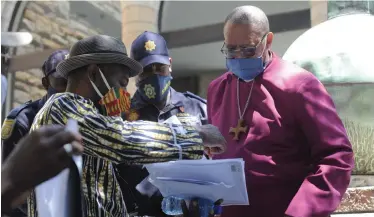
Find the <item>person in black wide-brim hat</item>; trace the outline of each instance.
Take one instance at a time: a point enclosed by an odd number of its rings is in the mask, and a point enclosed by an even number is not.
[[[71,48],[69,56],[57,66],[57,71],[67,77],[68,83],[66,92],[54,95],[46,104],[38,114],[32,127],[33,131],[44,125],[53,124],[65,125],[68,119],[76,119],[79,125],[83,144],[85,149],[83,167],[83,188],[85,216],[90,217],[102,216],[119,217],[128,216],[121,191],[113,169],[113,164],[125,163],[138,165],[180,159],[200,159],[204,150],[203,144],[207,144],[206,148],[214,150],[224,150],[225,141],[217,128],[211,125],[203,128],[196,128],[188,126],[184,126],[186,132],[185,136],[175,132],[167,125],[144,121],[132,122],[125,121],[120,117],[130,110],[130,96],[126,89],[129,77],[135,76],[142,71],[142,66],[136,61],[128,57],[124,44],[118,39],[103,35],[97,35],[80,40]],[[35,199],[33,194],[29,202],[29,217],[37,217]],[[71,155],[68,149],[65,154]],[[175,146],[176,141],[179,146]]]

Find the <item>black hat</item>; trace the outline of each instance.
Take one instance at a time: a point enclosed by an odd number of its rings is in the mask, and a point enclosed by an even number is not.
[[[110,36],[102,35],[97,35],[85,38],[75,43],[70,50],[69,55],[67,55],[66,59],[60,63],[57,67],[57,71],[67,78],[69,72],[84,66],[91,64],[98,64],[115,63],[125,65],[131,69],[130,76],[131,77],[135,76],[143,70],[141,64],[134,60],[128,57],[127,53],[126,48],[122,41],[116,38]]]

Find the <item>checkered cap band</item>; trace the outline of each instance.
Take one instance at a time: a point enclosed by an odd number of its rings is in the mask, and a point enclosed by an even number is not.
[[[130,76],[131,77],[135,76],[140,73],[143,69],[140,63],[128,57],[127,53],[126,48],[122,41],[116,38],[110,36],[102,35],[97,35],[85,38],[75,43],[70,50],[69,57],[60,63],[57,67],[57,71],[67,78],[69,72],[87,65],[92,64],[103,64],[114,63],[121,64],[126,66],[131,69]]]
[[[45,76],[51,76],[59,78],[60,77],[65,77],[56,71],[56,68],[59,63],[64,60],[66,55],[68,55],[69,51],[67,50],[60,50],[53,52],[44,63],[42,67],[42,70]]]

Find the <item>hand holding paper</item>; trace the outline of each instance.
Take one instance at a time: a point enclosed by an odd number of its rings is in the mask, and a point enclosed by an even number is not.
[[[75,217],[76,215],[71,213],[75,213],[80,205],[80,177],[82,170],[82,155],[74,155],[73,158],[75,166],[65,169],[55,177],[39,185],[35,188],[37,207],[38,213],[40,217]],[[78,133],[78,125],[75,120],[69,119],[66,128],[66,130],[74,133]],[[80,216],[83,214],[81,213],[77,215]],[[63,148],[61,151],[65,151]],[[69,153],[65,153],[66,155]]]
[[[63,126],[49,125],[41,128],[32,132],[28,135],[21,139],[15,148],[2,165],[2,198],[4,199],[2,202],[2,207],[5,213],[7,208],[14,208],[21,204],[24,200],[29,195],[28,191],[44,181],[49,179],[60,172],[69,165],[69,157],[64,153],[63,146],[66,143],[72,143],[73,147],[72,151],[75,153],[83,153],[83,146],[73,142],[79,142],[81,138],[79,133],[73,133],[65,131]]]
[[[208,124],[208,125],[195,126],[196,128],[199,132],[203,141],[205,149],[205,151],[209,156],[219,154],[221,154],[226,151],[227,142],[223,136],[220,132],[218,128],[212,125]]]

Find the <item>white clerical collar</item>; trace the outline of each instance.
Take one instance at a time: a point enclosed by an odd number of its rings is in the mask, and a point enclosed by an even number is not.
[[[254,80],[255,79],[252,79],[248,80],[242,80],[247,83],[248,83]]]

